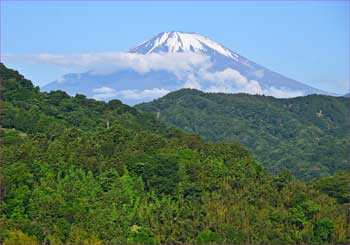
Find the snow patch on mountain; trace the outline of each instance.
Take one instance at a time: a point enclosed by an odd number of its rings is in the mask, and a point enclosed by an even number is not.
[[[219,44],[203,36],[196,34],[191,33],[175,32],[164,32],[157,35],[153,38],[148,41],[143,42],[142,44],[130,50],[130,52],[135,53],[139,53],[146,54],[162,52],[174,53],[179,52],[187,52],[204,53],[210,49],[220,54],[230,58],[237,59],[238,55],[228,49],[225,48]]]

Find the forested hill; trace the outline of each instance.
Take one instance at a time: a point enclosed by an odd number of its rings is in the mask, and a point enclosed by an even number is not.
[[[141,113],[133,108],[123,104],[118,100],[113,100],[107,103],[86,98],[84,95],[78,94],[73,98],[63,91],[54,91],[47,93],[41,93],[38,87],[34,87],[32,83],[21,75],[16,71],[8,69],[3,65],[1,65],[1,74],[3,81],[3,100],[4,98],[3,125],[6,128],[13,128],[30,133],[49,133],[53,135],[62,132],[63,128],[68,127],[75,127],[85,131],[94,131],[101,128],[105,128],[108,121],[110,126],[116,123],[132,129],[144,129],[153,130],[158,132],[163,131],[167,128],[164,124],[156,120],[154,116],[146,113]]]
[[[144,111],[157,113],[160,120],[190,132],[199,134],[208,140],[234,142],[240,142],[250,150],[259,162],[273,174],[287,168],[300,178],[308,180],[319,176],[332,175],[338,170],[350,170],[350,98],[319,95],[313,95],[288,99],[278,99],[271,97],[255,95],[241,94],[206,93],[196,90],[182,89],[149,103],[140,104],[135,107]]]
[[[3,123],[1,153],[1,216],[0,243],[5,244],[113,244],[196,243],[200,244],[235,243],[263,244],[274,243],[350,243],[346,209],[349,204],[346,190],[350,173],[342,172],[338,177],[323,179],[307,184],[297,180],[291,174],[268,175],[261,166],[252,159],[248,151],[238,143],[206,142],[197,136],[188,134],[159,122],[153,115],[139,112],[117,101],[99,102],[78,95],[72,98],[63,92],[42,93],[20,74],[0,64],[0,74],[2,79],[3,105],[2,117]]]

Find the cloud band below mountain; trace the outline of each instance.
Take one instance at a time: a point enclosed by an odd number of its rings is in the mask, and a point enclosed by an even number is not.
[[[208,56],[192,52],[172,53],[153,53],[145,55],[141,54],[121,52],[110,52],[108,53],[99,53],[64,55],[58,55],[44,54],[28,56],[9,56],[6,58],[19,61],[54,64],[59,66],[83,69],[97,75],[102,75],[111,74],[123,70],[133,70],[141,74],[154,71],[165,71],[175,75],[181,83],[178,85],[177,89],[184,88],[194,88],[209,92],[216,92],[235,93],[240,92],[245,93],[270,95],[276,97],[292,97],[305,95],[300,91],[292,91],[285,88],[267,87],[262,87],[261,83],[257,80],[251,80],[241,74],[239,71],[229,68],[219,71],[214,71],[211,69],[213,64]],[[101,87],[92,89],[94,99],[107,100],[117,97],[124,98],[128,100],[150,100],[164,95],[172,90],[167,87],[152,87],[145,89],[134,88],[118,91],[115,88]],[[263,77],[264,71],[257,71],[256,78]]]

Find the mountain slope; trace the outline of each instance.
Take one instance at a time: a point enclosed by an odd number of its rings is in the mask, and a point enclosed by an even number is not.
[[[276,176],[267,175],[260,165],[253,161],[247,150],[237,143],[206,143],[198,137],[163,125],[151,115],[140,112],[118,101],[100,102],[79,95],[71,97],[61,91],[42,93],[20,74],[0,64],[0,73],[2,78],[4,106],[2,113],[3,120],[1,154],[1,239],[3,244],[189,244],[247,243],[251,244],[306,243],[347,243],[346,205],[333,190],[334,199],[321,193],[316,189],[286,173]],[[318,183],[323,191],[328,181]],[[108,119],[111,125],[106,125]]]
[[[348,98],[314,95],[289,99],[278,99],[271,97],[240,94],[205,93],[195,90],[183,89],[169,94],[153,102],[141,104],[135,107],[141,110],[156,113],[161,121],[166,122],[190,132],[197,133],[208,140],[221,141],[236,141],[245,145],[262,164],[271,172],[277,172],[284,169],[289,169],[297,176],[305,179],[309,179],[324,175],[332,174],[338,170],[350,170],[349,152],[350,148],[350,102]]]
[[[250,80],[258,80],[261,84],[261,86],[267,89],[271,87],[287,91],[299,91],[303,94],[321,93],[325,93],[325,92],[301,83],[283,76],[255,63],[254,62],[211,40],[210,39],[194,33],[174,32],[162,32],[149,40],[130,50],[130,52],[140,54],[163,53],[190,52],[198,53],[209,56],[212,62],[212,66],[210,70],[215,71],[222,71],[228,68],[236,70],[245,77]]]
[[[127,52],[91,54],[73,57],[74,63],[88,63],[87,71],[83,73],[65,75],[61,79],[48,84],[41,89],[45,91],[60,89],[65,91],[72,95],[76,93],[81,93],[97,99],[106,100],[117,98],[128,104],[132,104],[149,101],[155,98],[160,97],[171,91],[177,90],[181,88],[195,88],[203,91],[235,93],[242,92],[253,94],[264,94],[276,97],[290,97],[325,92],[281,75],[262,66],[238,54],[218,43],[195,33],[173,32],[162,32]],[[103,90],[108,93],[98,93]]]

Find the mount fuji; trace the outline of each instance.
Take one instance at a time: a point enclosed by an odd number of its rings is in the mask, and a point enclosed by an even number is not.
[[[208,92],[263,94],[281,98],[301,96],[316,93],[323,94],[327,93],[284,76],[268,69],[203,36],[194,33],[174,32],[162,32],[126,52],[118,52],[77,55],[61,58],[60,62],[65,64],[84,68],[86,71],[82,73],[72,73],[65,75],[60,79],[52,82],[43,87],[42,91],[62,90],[72,95],[77,93],[101,100],[119,99],[128,104],[133,104],[150,101],[177,89],[186,88],[193,88]]]

